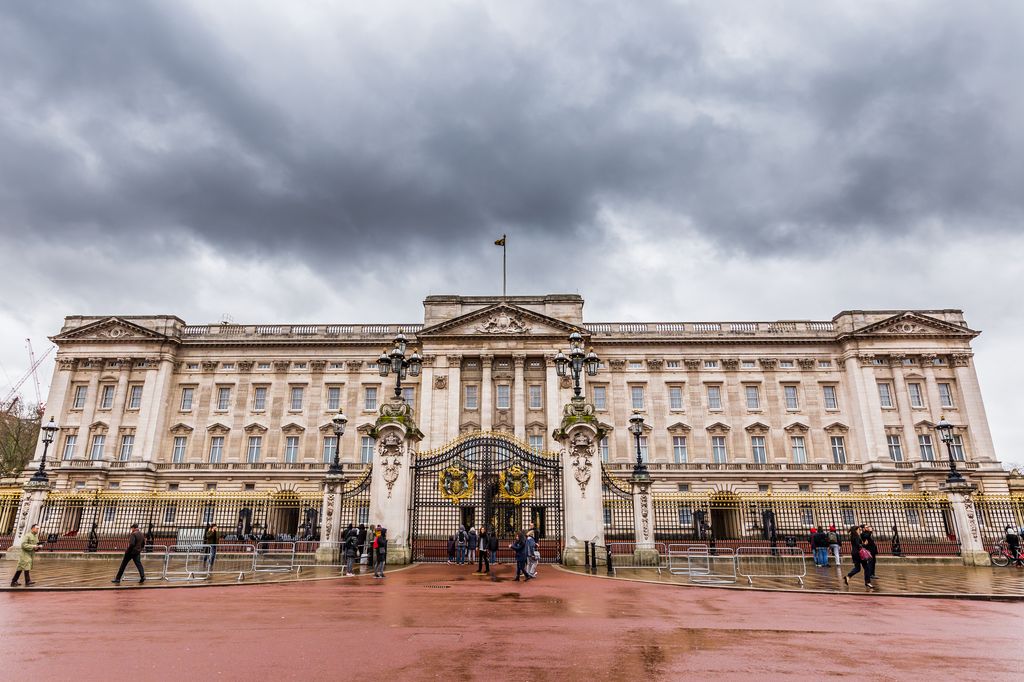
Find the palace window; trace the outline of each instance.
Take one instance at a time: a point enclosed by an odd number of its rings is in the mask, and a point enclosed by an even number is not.
[[[327,388],[327,407],[329,411],[335,411],[340,408],[341,398],[341,388],[337,386],[332,386]]]
[[[644,364],[640,361],[629,361],[629,369],[642,369]]]
[[[840,484],[839,487],[839,492],[842,493],[850,493],[851,491],[851,486],[848,484]]]
[[[835,386],[827,385],[822,387],[823,391],[824,406],[826,410],[837,410],[838,406],[836,388]]]
[[[718,369],[718,360],[704,360],[703,365],[704,369]]]
[[[951,444],[951,449],[954,460],[959,461],[965,461],[965,450],[963,441],[961,435],[957,434],[952,436],[953,440]]]
[[[87,395],[88,387],[84,385],[75,386],[75,392],[72,407],[75,409],[82,409],[85,407]]]
[[[376,410],[378,405],[378,391],[377,387],[371,386],[367,386],[364,390],[364,410],[371,411]]]
[[[779,368],[793,368],[795,363],[791,360],[779,360]]]
[[[689,484],[678,484],[677,487],[677,492],[683,493],[687,493],[690,492],[690,488]]]
[[[291,387],[290,396],[290,410],[294,411],[298,411],[302,410],[304,391],[303,387]]]
[[[940,405],[945,408],[953,408],[954,406],[952,389],[952,385],[949,383],[938,383],[938,387],[940,400]]]
[[[217,410],[222,411],[227,411],[230,407],[231,388],[223,386],[218,388]]]
[[[799,410],[799,404],[797,386],[793,385],[784,385],[784,393],[787,410]]]
[[[235,369],[235,363],[231,362],[226,362],[221,364],[221,369],[225,371],[230,371]]]
[[[190,387],[184,387],[181,394],[180,409],[183,412],[187,412],[192,410],[192,407],[195,389]]]
[[[285,457],[285,462],[290,463],[296,463],[298,460],[299,440],[299,436],[289,436],[286,438]],[[332,462],[333,460],[333,452],[332,454]]]
[[[708,409],[713,410],[722,410],[721,393],[721,387],[717,385],[707,386],[707,391]]]
[[[105,435],[101,434],[93,435],[90,453],[90,459],[95,460],[100,460],[103,456],[103,450],[105,443]]]
[[[715,463],[726,463],[728,460],[726,444],[726,440],[724,436],[712,436],[712,461]]]
[[[756,362],[752,360],[744,360],[740,362],[743,369],[752,369],[756,368]]]
[[[847,460],[847,457],[845,445],[845,438],[842,436],[831,436],[830,441],[834,463],[841,464],[845,464]]]
[[[819,360],[818,365],[818,367],[824,369],[831,368],[832,364],[833,363],[829,360]]]
[[[640,450],[641,460],[646,463],[650,461],[649,457],[648,444],[648,436],[640,436],[639,442]]]
[[[531,450],[536,454],[541,454],[543,447],[543,440],[544,440],[542,435],[529,435],[528,438],[529,445]]]
[[[270,363],[268,362],[260,362],[262,363],[258,363],[257,369],[262,370],[269,370],[270,368]]]
[[[259,462],[262,445],[262,436],[250,436],[248,440],[247,457],[247,463],[254,463]]]
[[[478,386],[470,384],[464,387],[464,408],[468,410],[475,410],[479,408],[478,393]]]
[[[748,410],[756,410],[760,409],[759,387],[755,385],[745,385],[745,391],[746,405]]]
[[[119,454],[119,461],[129,461],[131,456],[134,444],[134,434],[126,434],[122,436]]]
[[[174,437],[172,457],[172,462],[177,463],[184,463],[186,446],[186,437],[182,436]]]
[[[402,395],[404,400],[411,410],[415,407],[415,387],[403,387],[402,391]]]
[[[644,410],[644,386],[631,386],[630,389],[632,410]]]
[[[665,364],[667,369],[680,369],[680,360],[668,360]]]
[[[113,403],[115,388],[113,385],[107,385],[102,387],[100,405],[100,409],[112,409]]]
[[[360,455],[361,463],[370,463],[373,459],[375,444],[375,439],[369,436],[364,436],[361,438],[360,451]]]
[[[211,437],[211,441],[209,455],[209,459],[210,463],[220,463],[222,460],[224,441],[224,437],[220,436]]]
[[[887,435],[887,442],[889,454],[892,461],[897,462],[903,462],[903,456],[901,440],[899,435]]]
[[[69,460],[73,458],[77,437],[76,435],[67,435],[65,439],[62,458],[65,460]]]
[[[599,452],[601,461],[606,462],[609,460],[609,441],[607,437],[602,438],[599,444]]]
[[[910,383],[907,385],[911,406],[915,408],[923,408],[924,406],[922,388],[920,383]]]
[[[595,409],[601,410],[605,410],[607,405],[606,398],[606,386],[593,386],[593,400]]]
[[[673,458],[674,462],[678,464],[687,463],[688,459],[686,436],[673,436],[672,440]]]
[[[882,408],[893,408],[894,406],[892,395],[891,385],[884,382],[879,382],[877,385],[879,394],[880,404]]]
[[[133,410],[137,410],[141,408],[141,404],[143,391],[143,385],[132,385],[129,390],[129,396],[128,409]]]
[[[681,386],[669,386],[669,406],[671,410],[683,410],[683,390]]]
[[[324,463],[332,463],[337,449],[337,436],[325,436],[323,444],[322,455]],[[296,449],[297,447],[297,438],[295,438],[296,442]]]
[[[496,405],[497,409],[509,409],[510,405],[510,386],[507,384],[499,384],[496,388]]]
[[[536,410],[542,408],[542,386],[534,384],[528,386],[529,402],[529,408]]]
[[[266,407],[267,387],[255,387],[253,397],[253,411],[263,411]]]
[[[678,519],[680,527],[685,528],[692,526],[693,520],[693,516],[692,509],[687,506],[680,506],[678,509]]]
[[[807,456],[806,445],[804,436],[791,436],[791,446],[793,462],[796,463],[802,464],[807,462]]]
[[[752,456],[755,463],[763,464],[767,463],[767,456],[766,445],[764,436],[751,436],[751,442]]]
[[[935,461],[935,454],[931,435],[927,434],[920,434],[918,438],[920,454],[922,461]]]

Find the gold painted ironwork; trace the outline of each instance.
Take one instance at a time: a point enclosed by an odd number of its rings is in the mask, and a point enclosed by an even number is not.
[[[537,456],[547,459],[558,460],[560,456],[559,452],[545,451],[535,452],[530,445],[507,433],[495,431],[476,431],[462,434],[445,444],[432,450],[417,452],[416,458],[421,459],[435,456],[449,451],[465,441],[482,438],[491,438],[505,441]]]
[[[441,496],[455,504],[472,496],[475,482],[475,472],[461,468],[455,463],[439,472],[439,489]]]
[[[535,472],[525,470],[519,464],[514,464],[506,470],[499,472],[499,490],[501,498],[513,501],[517,505],[521,504],[523,500],[533,495],[534,489]]]

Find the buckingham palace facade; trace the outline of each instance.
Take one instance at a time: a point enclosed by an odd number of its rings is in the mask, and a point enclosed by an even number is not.
[[[377,358],[400,332],[424,359],[419,377],[408,377],[401,391],[423,435],[419,452],[433,451],[469,433],[501,432],[540,453],[559,449],[552,435],[572,394],[572,380],[558,375],[553,359],[575,331],[600,358],[599,372],[585,380],[584,393],[602,427],[598,453],[607,471],[629,473],[636,456],[628,419],[637,411],[645,417],[641,449],[653,478],[653,491],[822,492],[876,493],[937,490],[947,471],[948,451],[934,429],[942,416],[956,427],[951,450],[960,467],[985,493],[1007,493],[1007,477],[995,453],[970,346],[976,335],[959,310],[843,311],[830,320],[754,322],[591,322],[584,319],[584,301],[579,295],[508,296],[428,296],[421,324],[192,324],[167,315],[69,316],[53,341],[59,348],[45,418],[54,417],[60,429],[48,454],[52,482],[57,490],[206,491],[318,490],[337,447],[346,472],[356,473],[375,457],[374,421],[394,389],[394,379],[378,374]],[[338,443],[330,422],[340,409],[349,416],[349,428]]]

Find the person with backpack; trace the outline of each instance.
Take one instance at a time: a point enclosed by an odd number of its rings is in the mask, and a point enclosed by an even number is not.
[[[450,535],[447,542],[447,563],[452,565],[455,561],[456,555],[456,535]]]
[[[526,573],[529,578],[537,578],[536,573],[540,555],[539,553],[534,531],[530,530],[527,534],[527,556]]]
[[[821,567],[828,567],[828,553],[829,539],[827,534],[822,527],[813,531],[811,538],[811,543],[813,548],[814,560],[816,566]]]
[[[526,538],[522,531],[519,531],[514,541],[509,547],[514,553],[516,561],[516,572],[514,580],[518,582],[522,574],[527,582],[531,579],[530,575],[526,572],[527,550],[527,543]]]
[[[468,561],[471,565],[476,560],[476,556],[478,543],[478,536],[475,528],[471,527],[468,534]]]
[[[357,552],[358,538],[358,531],[354,528],[352,524],[348,524],[343,540],[343,554],[345,559],[344,574],[345,577],[354,577],[353,567]]]
[[[835,564],[837,567],[841,566],[840,554],[841,550],[840,539],[837,531],[834,525],[830,525],[827,535],[829,544],[828,547],[828,553],[834,556],[835,560]]]
[[[462,566],[465,562],[468,544],[468,535],[465,529],[465,527],[460,525],[456,535],[457,563]]]
[[[383,579],[386,562],[387,544],[387,540],[386,529],[378,525],[373,540],[372,553],[374,560],[375,577]]]
[[[488,573],[490,564],[497,564],[497,553],[499,540],[498,539],[498,534],[496,529],[491,529],[488,536],[487,550],[489,554]]]

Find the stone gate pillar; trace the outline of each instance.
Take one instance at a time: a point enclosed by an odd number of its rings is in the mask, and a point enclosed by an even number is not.
[[[655,547],[654,538],[654,518],[653,497],[651,491],[651,476],[645,468],[640,470],[635,470],[630,479],[633,498],[634,526],[635,534],[635,556],[638,561],[643,562],[636,565],[650,565],[657,562],[659,554]]]
[[[566,565],[585,565],[585,542],[604,545],[604,527],[600,461],[597,451],[598,444],[605,435],[593,413],[595,409],[581,398],[574,398],[565,407],[560,428],[553,433],[553,437],[561,446],[561,454],[564,506],[565,547],[561,558]]]
[[[388,541],[387,564],[405,564],[411,561],[411,534],[410,511],[412,488],[412,459],[415,455],[415,445],[424,438],[413,420],[411,409],[401,398],[394,398],[382,406],[380,415],[371,434],[377,441],[376,459],[372,468],[370,494],[370,524],[379,524],[386,528]]]
[[[961,557],[965,565],[985,566],[990,565],[989,555],[985,548],[978,521],[975,507],[972,497],[978,486],[965,481],[959,482],[947,482],[941,485],[940,489],[948,495],[951,503],[951,509],[961,547]]]
[[[24,485],[21,502],[18,510],[15,522],[14,535],[11,546],[4,555],[4,559],[16,561],[22,556],[20,547],[24,534],[30,529],[33,524],[40,522],[44,506],[51,488],[50,484],[46,481],[30,481]]]
[[[323,490],[322,505],[320,512],[321,525],[320,542],[317,552],[317,561],[336,563],[340,558],[340,536],[343,520],[340,513],[342,506],[342,493],[345,482],[344,475],[328,473],[325,478]]]

